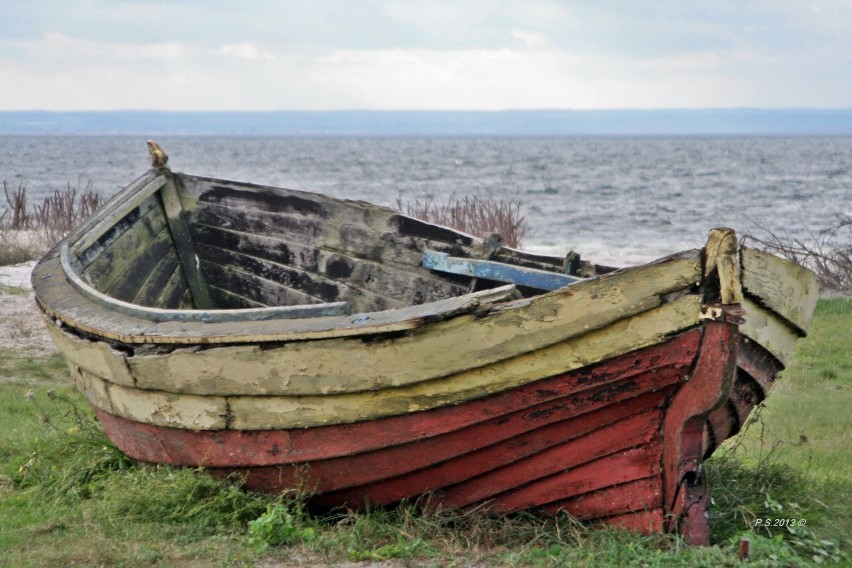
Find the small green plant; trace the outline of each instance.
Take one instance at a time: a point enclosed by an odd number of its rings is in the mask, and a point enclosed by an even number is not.
[[[284,501],[268,504],[265,512],[258,518],[248,522],[250,541],[256,548],[263,549],[270,546],[290,545],[296,543],[307,543],[315,540],[317,533],[315,528],[311,526],[306,526],[305,514],[297,500],[289,500],[284,496]]]

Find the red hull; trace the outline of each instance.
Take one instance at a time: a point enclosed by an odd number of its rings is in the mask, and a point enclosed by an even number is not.
[[[552,514],[562,508],[583,519],[598,519],[645,532],[660,531],[665,517],[674,513],[683,524],[690,541],[707,541],[706,527],[702,526],[706,497],[691,486],[703,455],[710,450],[705,426],[709,413],[725,401],[734,372],[733,361],[736,354],[736,329],[731,325],[712,322],[662,343],[595,365],[459,405],[353,424],[275,431],[188,431],[137,423],[96,410],[108,436],[130,457],[141,461],[205,467],[221,475],[240,473],[250,489],[275,492],[298,487],[314,495],[311,502],[318,507],[347,506],[357,508],[368,502],[386,504],[431,492],[431,502],[448,507],[460,507],[487,502],[498,513],[538,508]]]

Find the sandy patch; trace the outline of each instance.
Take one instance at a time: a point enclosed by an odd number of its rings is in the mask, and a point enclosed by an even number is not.
[[[24,351],[29,356],[48,356],[54,354],[56,350],[41,319],[40,312],[35,303],[30,282],[30,274],[35,262],[12,266],[0,267],[0,348]]]

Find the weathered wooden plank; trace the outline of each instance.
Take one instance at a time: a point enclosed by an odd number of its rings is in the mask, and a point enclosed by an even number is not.
[[[175,322],[150,322],[109,311],[93,302],[86,304],[87,309],[80,310],[81,297],[68,298],[68,286],[62,283],[63,270],[59,265],[59,250],[44,259],[35,272],[35,278],[52,277],[55,271],[59,278],[51,285],[39,286],[39,292],[49,300],[42,303],[51,315],[83,330],[130,343],[193,343],[201,336],[205,343],[275,341],[375,334],[417,328],[430,321],[475,308],[482,303],[504,300],[510,289],[497,289],[409,308],[364,314],[341,319],[319,318],[287,322],[209,323],[202,327]],[[558,341],[566,323],[584,329],[593,329],[615,319],[627,317],[660,303],[660,295],[691,288],[700,278],[700,259],[698,251],[689,251],[647,265],[615,272],[534,299],[505,305],[511,312],[503,316],[524,326],[525,338],[533,344]],[[492,317],[487,323],[501,322],[496,312]],[[516,329],[509,334],[514,338],[518,334]]]
[[[217,228],[231,231],[275,237],[280,240],[289,243],[306,246],[315,246],[322,233],[322,226],[314,219],[300,217],[271,212],[239,209],[231,209],[217,205],[204,204],[189,214],[189,222],[194,225]]]
[[[163,286],[154,303],[158,307],[165,309],[178,309],[181,304],[181,300],[188,289],[183,272],[176,257],[175,252],[175,265],[171,274]],[[190,309],[194,306],[190,305]]]
[[[784,260],[766,252],[745,247],[741,247],[742,278],[744,287],[749,294],[755,297],[767,308],[776,312],[787,321],[797,327],[802,334],[808,329],[812,315],[819,297],[819,284],[816,275],[811,271],[797,264]]]
[[[792,354],[799,339],[798,333],[791,327],[780,319],[775,312],[766,309],[745,298],[742,304],[745,311],[745,323],[740,326],[741,333],[753,340],[770,352],[784,365]]]
[[[214,246],[200,245],[197,248],[200,259],[205,267],[211,264],[235,270],[251,278],[267,280],[325,302],[342,301],[351,301],[352,291],[345,286],[327,278],[265,259],[234,252]],[[207,280],[215,283],[221,288],[226,289],[245,297],[244,290],[240,288],[234,289],[224,285],[227,281],[220,283],[214,279]],[[249,298],[257,302],[263,302],[264,298]]]
[[[431,275],[426,271],[413,271],[410,267],[402,268],[312,247],[283,241],[271,236],[241,233],[200,225],[193,225],[193,235],[203,256],[201,245],[205,243],[213,243],[220,248],[290,266],[303,271],[313,273],[351,287],[355,293],[350,300],[354,311],[377,311],[433,301],[466,293],[465,287]]]
[[[600,523],[622,530],[643,534],[659,533],[664,531],[664,523],[665,513],[664,508],[660,507],[641,511],[636,511],[601,519]]]
[[[415,329],[429,323],[470,311],[491,303],[504,301],[513,295],[514,287],[507,286],[434,302],[425,305],[352,316],[302,319],[286,322],[273,319],[248,321],[238,323],[220,322],[204,322],[202,327],[199,323],[158,321],[160,316],[155,309],[138,307],[137,316],[106,308],[111,305],[107,297],[100,303],[77,291],[78,286],[87,286],[83,282],[72,285],[65,276],[60,249],[48,253],[34,271],[34,279],[39,282],[37,300],[45,313],[85,333],[131,344],[163,343],[172,344],[197,344],[200,338],[204,343],[249,343],[257,341],[276,341],[355,336],[367,336]],[[69,266],[68,274],[74,274]]]
[[[125,268],[123,272],[115,277],[110,285],[103,290],[108,295],[121,301],[132,302],[147,280],[153,276],[161,259],[174,253],[174,247],[168,227],[163,227]]]
[[[586,331],[582,326],[564,328],[560,342],[575,337],[575,342],[566,347],[551,339],[541,345],[517,341],[515,323],[508,319],[491,324],[467,317],[442,322],[429,331],[402,340],[356,345],[349,339],[316,341],[263,349],[262,357],[257,346],[239,346],[134,358],[131,362],[135,373],[147,388],[206,394],[272,395],[276,394],[311,395],[380,390],[434,380],[467,369],[475,369],[501,361],[501,370],[479,371],[480,375],[504,374],[494,379],[499,383],[521,372],[538,373],[538,378],[556,374],[602,358],[614,350],[645,346],[668,334],[682,330],[696,323],[697,299],[694,295],[643,314],[634,321],[615,322],[588,341],[588,346],[583,345]],[[512,363],[511,358],[531,352],[529,359]],[[442,385],[435,384],[430,392],[440,397]],[[639,331],[648,332],[647,337],[638,336]],[[518,371],[510,371],[510,366],[518,366]]]
[[[146,391],[110,383],[105,391],[109,402],[89,399],[90,403],[97,407],[135,421],[148,423],[164,427],[178,427],[195,430],[218,430],[227,428],[228,407],[225,397],[205,397],[189,395],[179,396],[160,391]],[[104,378],[82,372],[79,377],[83,387],[82,392],[103,390],[96,385]]]
[[[161,305],[159,301],[167,285],[178,267],[178,258],[176,252],[171,247],[160,259],[155,265],[148,276],[142,283],[140,288],[132,301],[136,304],[153,307],[164,308],[171,307],[167,305]]]
[[[207,280],[215,283],[219,287],[232,292],[250,300],[270,306],[280,306],[324,303],[323,299],[288,287],[273,280],[257,276],[231,266],[225,266],[207,261],[201,261],[201,268]]]
[[[128,230],[132,228],[138,223],[140,219],[148,215],[152,209],[161,207],[160,201],[156,195],[152,195],[146,199],[123,217],[118,220],[96,240],[84,249],[76,253],[77,264],[81,271],[86,269],[93,260],[97,259],[100,254],[111,246],[120,237]]]
[[[107,344],[103,342],[95,342],[84,340],[60,331],[54,323],[48,319],[44,318],[45,325],[52,340],[57,347],[63,354],[66,360],[72,368],[82,369],[94,375],[102,377],[110,383],[132,387],[136,386],[134,379],[127,365],[125,354],[113,349]]]
[[[208,284],[208,289],[215,306],[219,309],[248,309],[270,307],[263,304],[259,303],[230,292]]]
[[[111,383],[75,365],[69,365],[72,378],[78,391],[82,394],[90,404],[96,411],[111,412],[115,412],[110,401],[108,390]]]
[[[88,248],[113,226],[116,220],[123,218],[154,194],[165,184],[165,177],[154,170],[149,170],[110,199],[108,204],[103,207],[94,215],[71,232],[66,239],[76,254]]]
[[[637,480],[614,486],[607,487],[599,491],[589,493],[563,501],[558,501],[543,507],[542,512],[554,516],[561,511],[566,511],[576,518],[586,520],[612,516],[627,513],[662,508],[662,490],[661,479],[657,476]]]
[[[161,233],[166,226],[166,220],[161,208],[153,207],[132,226],[125,231],[98,254],[81,273],[84,279],[89,282],[100,291],[105,291],[112,287],[125,271],[136,262],[145,252],[149,245],[158,238],[166,238],[168,233]],[[141,267],[146,275],[152,266]]]
[[[478,436],[479,432],[467,429],[413,445],[363,454],[344,459],[313,462],[305,480],[318,487],[318,493],[335,491],[335,493],[316,500],[317,504],[346,503],[355,506],[363,505],[365,497],[373,504],[387,505],[408,497],[440,490],[489,473],[514,462],[519,471],[539,454],[570,441],[583,445],[582,438],[589,436],[608,444],[619,430],[628,434],[616,443],[623,445],[634,439],[644,439],[642,432],[646,429],[647,419],[643,413],[663,401],[663,395],[656,393],[625,400],[622,404],[592,403],[593,392],[583,393],[583,398],[592,404],[590,411],[566,420],[578,409],[562,410],[557,402],[549,404],[552,413],[541,412],[546,419],[539,428],[534,425],[537,409],[524,413],[527,428],[493,443],[494,434],[502,431],[501,419],[494,419],[482,425],[488,428],[484,440]],[[285,470],[291,484],[299,481],[294,467],[291,474]],[[445,446],[457,446],[450,453]],[[406,451],[404,459],[396,455]],[[529,478],[515,483],[526,483]],[[373,466],[369,466],[367,460],[372,460]]]
[[[170,231],[183,273],[192,297],[192,305],[199,309],[210,309],[214,307],[207,288],[207,284],[199,267],[194,244],[183,216],[183,212],[175,180],[167,180],[166,184],[160,189],[160,195]]]
[[[657,475],[660,470],[660,449],[658,444],[648,443],[659,429],[659,423],[649,418],[645,427],[623,430],[616,424],[585,437],[574,440],[535,455],[528,460],[508,465],[483,476],[447,489],[441,497],[441,503],[447,508],[458,508],[489,499],[489,509],[499,512],[509,512],[539,507],[575,496],[597,491],[609,486]],[[529,480],[532,473],[537,478],[524,486],[523,479]],[[605,432],[616,435],[605,436],[600,433]]]
[[[554,290],[577,282],[582,279],[562,274],[509,265],[493,261],[452,257],[443,252],[427,251],[423,257],[422,266],[430,270],[513,284],[543,290]]]
[[[477,366],[441,379],[423,382],[420,377],[414,377],[414,383],[402,387],[373,391],[369,390],[336,395],[330,394],[298,396],[236,396],[229,399],[234,429],[263,430],[350,422],[408,413],[457,403],[515,387],[543,377],[555,375],[656,343],[665,336],[685,328],[686,319],[671,327],[671,311],[664,305],[657,317],[638,317],[613,324],[610,328],[552,346],[546,350],[483,366],[477,360]],[[350,374],[348,381],[354,385],[369,384],[369,374]],[[285,382],[272,376],[260,385],[268,389],[271,384],[281,385]],[[151,375],[136,374],[139,384],[157,379]],[[300,358],[290,366],[296,371],[310,360]],[[183,388],[192,388],[189,380],[182,380]],[[290,375],[288,380],[295,385],[295,375]],[[618,345],[611,338],[618,336]],[[329,366],[338,365],[329,360]]]
[[[111,417],[127,446],[136,448],[133,457],[144,461],[173,463],[182,465],[256,463],[260,465],[301,462],[357,454],[440,436],[470,428],[484,422],[496,422],[495,427],[485,429],[492,438],[498,434],[513,435],[526,429],[525,417],[541,426],[577,415],[581,415],[610,404],[619,391],[608,386],[616,380],[633,384],[636,389],[624,389],[624,396],[651,390],[651,394],[636,396],[617,405],[609,420],[616,420],[622,411],[627,415],[652,407],[656,396],[667,398],[669,394],[667,385],[686,376],[693,363],[701,334],[699,328],[674,337],[670,342],[626,354],[580,370],[537,381],[489,396],[431,410],[336,426],[262,431],[237,431],[217,432],[212,437],[175,429],[165,432],[151,431],[152,426],[134,423],[118,417]],[[460,440],[479,440],[482,434],[458,436]],[[155,435],[160,443],[152,449],[146,441]],[[142,441],[137,444],[134,440],[138,435]]]
[[[208,204],[220,205],[232,209],[242,209],[248,211],[266,211],[322,221],[332,219],[336,222],[364,225],[384,225],[389,228],[388,218],[396,212],[389,209],[364,202],[337,199],[317,193],[245,183],[219,180],[182,174],[180,176],[184,192],[183,198],[188,210],[203,207]]]

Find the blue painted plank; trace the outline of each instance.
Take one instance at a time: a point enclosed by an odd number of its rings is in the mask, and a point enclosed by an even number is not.
[[[431,251],[425,251],[422,263],[423,267],[431,270],[514,284],[542,290],[554,290],[582,280],[582,278],[541,270],[505,264],[492,261],[455,257],[451,257],[446,253]]]

